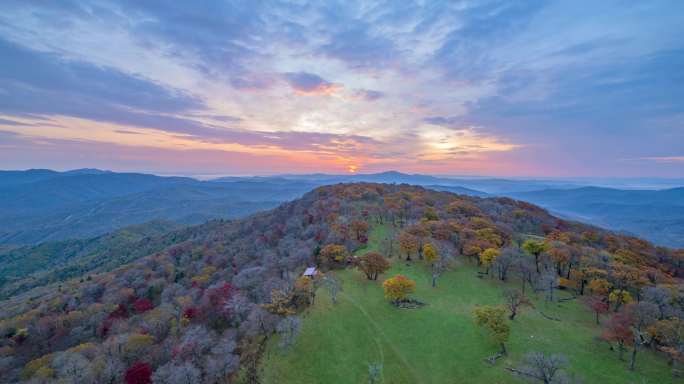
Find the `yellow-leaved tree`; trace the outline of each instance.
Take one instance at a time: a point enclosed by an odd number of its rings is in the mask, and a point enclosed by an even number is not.
[[[488,274],[491,266],[496,259],[500,254],[499,250],[495,248],[488,248],[481,252],[479,258],[481,263],[486,269],[486,273]]]
[[[428,243],[424,245],[424,251],[423,249],[425,259],[428,263],[433,264],[438,261],[440,260],[440,256],[437,250],[432,244]]]
[[[501,349],[500,353],[504,355],[507,353],[505,345],[510,335],[510,326],[506,317],[506,309],[501,306],[482,306],[474,309],[473,313],[475,317],[475,323],[488,331],[495,342],[499,343]]]
[[[625,290],[616,289],[611,291],[609,295],[609,303],[614,304],[614,311],[617,312],[622,305],[632,303],[633,299],[630,293]]]
[[[384,281],[383,285],[385,297],[395,303],[405,300],[409,294],[415,291],[416,282],[402,275],[397,275],[393,277]]]

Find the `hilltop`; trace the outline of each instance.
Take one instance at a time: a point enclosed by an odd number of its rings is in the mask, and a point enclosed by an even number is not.
[[[283,382],[318,382],[317,374],[339,374],[339,382],[367,378],[369,363],[385,362],[384,374],[396,373],[397,382],[440,382],[444,376],[467,381],[476,372],[502,382],[518,382],[505,368],[519,367],[526,351],[565,352],[571,364],[566,370],[587,382],[610,379],[596,362],[625,373],[614,377],[647,382],[667,382],[673,380],[666,359],[678,360],[682,340],[663,336],[667,325],[680,324],[683,303],[680,279],[684,273],[683,251],[655,247],[647,241],[556,218],[537,206],[507,198],[482,198],[435,191],[416,186],[358,183],[319,187],[296,200],[237,221],[213,221],[163,234],[168,243],[113,270],[34,289],[2,303],[0,315],[0,375],[2,382],[61,380],[83,382],[121,382],[133,376],[165,383],[173,377],[186,377],[190,383],[254,382],[293,369],[305,376],[281,376]],[[639,352],[634,373],[608,348],[619,344],[609,331],[602,342],[576,335],[586,331],[599,337],[612,314],[630,314],[639,307],[631,303],[633,297],[656,306],[663,313],[647,320],[656,331]],[[482,360],[500,349],[484,331],[473,332],[472,310],[475,306],[503,304],[502,289],[522,286],[537,310],[520,309],[520,317],[511,321],[510,355],[487,366]],[[395,274],[403,274],[417,281],[415,296],[427,306],[410,310],[399,309],[383,298],[381,283]],[[391,263],[377,281],[367,281],[355,267],[359,257],[374,250]],[[592,324],[592,310],[583,304],[590,298],[606,304],[611,312],[601,314],[603,325]],[[299,278],[304,268],[315,264],[325,275],[314,281]],[[438,270],[426,260],[428,243],[443,261]],[[538,343],[520,338],[534,328],[540,337],[555,335]],[[330,302],[333,286],[344,289],[337,306]],[[332,357],[312,367],[309,353]],[[326,334],[335,339],[321,339],[313,351],[310,337]],[[368,353],[369,332],[380,348]],[[458,359],[435,355],[458,349]],[[444,339],[461,329],[468,337]],[[426,334],[415,329],[420,325],[431,331]],[[586,345],[580,357],[574,349]],[[631,344],[623,340],[624,348],[631,351]],[[387,353],[382,361],[375,353]],[[380,328],[385,336],[374,335]]]
[[[426,188],[479,197],[506,196],[540,205],[560,217],[576,220],[645,238],[659,245],[678,247],[684,246],[684,212],[681,188],[660,189],[682,184],[682,179],[507,179],[484,177],[452,177],[409,174],[393,171],[379,173],[338,175],[330,174],[288,175],[248,177],[223,177],[202,181],[187,177],[165,177],[147,174],[113,172],[94,169],[82,169],[63,172],[37,169],[24,171],[0,171],[0,252],[12,247],[75,239],[88,239],[101,236],[129,226],[156,220],[169,221],[182,225],[196,225],[212,219],[232,219],[244,217],[255,212],[272,208],[283,202],[297,198],[319,186],[341,183],[356,183],[361,182],[420,185]],[[608,188],[604,186],[618,186],[624,189]]]

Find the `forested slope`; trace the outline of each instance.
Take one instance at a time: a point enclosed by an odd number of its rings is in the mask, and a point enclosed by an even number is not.
[[[32,288],[73,278],[83,278],[90,273],[106,271],[127,263],[154,251],[161,250],[183,237],[183,232],[178,230],[183,226],[169,221],[154,221],[124,228],[109,234],[83,240],[68,240],[42,243],[36,246],[23,246],[0,253],[0,298],[6,298]]]

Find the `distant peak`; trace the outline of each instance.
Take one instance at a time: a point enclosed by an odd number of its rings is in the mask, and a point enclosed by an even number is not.
[[[94,168],[80,168],[82,169],[77,169],[66,171],[63,173],[70,174],[101,174],[112,173],[112,171],[106,170],[102,170]]]
[[[398,171],[390,170],[392,171],[388,171],[377,173],[374,175],[392,176],[407,176],[409,175]]]

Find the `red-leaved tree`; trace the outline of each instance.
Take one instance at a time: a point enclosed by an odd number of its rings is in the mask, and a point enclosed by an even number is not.
[[[618,344],[619,359],[623,361],[623,353],[625,349],[625,346],[633,344],[634,338],[634,334],[632,330],[632,326],[634,322],[632,317],[626,312],[622,311],[613,315],[606,327],[602,335],[603,338],[609,342],[614,342]]]
[[[231,296],[235,291],[235,287],[229,283],[225,283],[217,287],[209,288],[207,293],[209,298],[210,302],[214,308],[220,308],[224,306]]]
[[[133,307],[136,313],[143,313],[154,308],[154,305],[149,299],[145,298],[140,298],[136,300],[135,300],[133,304]]]
[[[127,384],[150,384],[151,382],[152,369],[149,363],[137,362],[130,366],[125,373],[124,379]]]
[[[596,324],[600,324],[600,315],[608,313],[609,309],[609,305],[602,297],[598,296],[592,296],[588,301],[589,305],[595,314]]]

